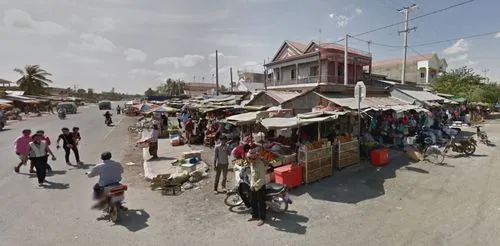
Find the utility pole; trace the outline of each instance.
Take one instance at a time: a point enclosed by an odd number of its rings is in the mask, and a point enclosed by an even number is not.
[[[216,67],[215,71],[216,70],[215,74],[216,90],[216,96],[220,95],[219,94],[219,87],[218,72],[218,51],[217,49],[215,54],[216,62]]]
[[[484,74],[484,79],[486,82],[487,78],[487,72],[489,72],[489,69],[483,69],[482,71]]]
[[[266,62],[264,58],[263,64],[264,70],[264,90],[267,91],[267,76],[268,78],[267,71],[267,67],[265,66]]]
[[[347,85],[348,83],[348,38],[351,37],[347,34],[346,33],[345,39],[345,43],[344,60],[344,85]]]
[[[405,84],[406,68],[407,51],[408,47],[408,33],[413,30],[416,30],[416,27],[410,28],[409,27],[409,14],[413,9],[417,7],[417,5],[415,4],[411,4],[413,5],[402,7],[404,8],[397,10],[405,14],[405,28],[403,31],[399,31],[399,33],[405,33],[404,40],[404,55],[402,63],[402,67],[401,84]]]
[[[230,91],[233,92],[233,76],[232,67],[230,67]]]
[[[367,41],[368,51],[370,54],[371,52],[371,45],[372,41]]]

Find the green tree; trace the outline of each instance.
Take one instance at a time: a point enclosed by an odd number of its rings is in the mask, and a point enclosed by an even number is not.
[[[22,69],[16,68],[13,70],[22,76],[16,82],[20,89],[26,92],[25,93],[29,95],[44,94],[46,93],[46,89],[51,82],[52,84],[52,80],[47,77],[52,76],[52,74],[43,69],[38,65],[27,65]]]
[[[227,92],[228,91],[228,87],[227,89],[224,85],[220,85],[219,90],[219,92]]]
[[[436,82],[431,87],[438,92],[443,93],[457,95],[462,96],[470,100],[472,99],[474,91],[476,90],[478,86],[484,85],[481,81],[484,79],[479,75],[475,73],[473,69],[472,69],[465,66],[457,69],[454,69],[450,72],[443,75],[437,78]]]
[[[156,92],[150,88],[149,88],[145,91],[144,95],[148,97],[148,96],[152,96],[156,94]]]

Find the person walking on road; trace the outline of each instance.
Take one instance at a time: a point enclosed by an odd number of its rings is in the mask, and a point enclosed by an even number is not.
[[[79,146],[78,145],[81,140],[81,135],[79,131],[79,127],[73,127],[72,132],[73,136],[75,140],[75,146]]]
[[[14,171],[19,174],[20,168],[21,166],[26,164],[26,163],[23,158],[23,156],[28,148],[29,144],[32,140],[31,135],[31,130],[29,129],[25,129],[22,131],[22,135],[15,139],[14,143],[15,151],[16,155],[20,158],[20,163],[18,163],[18,165],[14,167]],[[35,172],[31,167],[29,172],[33,173]]]
[[[42,136],[42,140],[43,142],[44,140],[48,147],[49,146],[51,145],[51,141],[49,137],[45,135],[43,130],[39,130],[35,133]],[[47,172],[52,172],[52,169],[50,165],[48,163],[46,167],[47,168]],[[30,164],[30,170],[34,170],[34,164],[32,161]]]
[[[70,161],[69,162],[70,151],[72,150],[75,156],[78,165],[84,164],[80,160],[79,152],[75,142],[75,138],[72,132],[70,132],[68,128],[64,127],[66,128],[62,128],[62,134],[60,134],[57,140],[57,149],[60,149],[60,144],[59,146],[61,139],[63,142],[63,148],[65,152],[65,160],[67,165],[72,165]]]
[[[217,194],[218,192],[218,188],[219,180],[222,172],[222,187],[224,192],[226,189],[227,176],[228,172],[229,164],[229,156],[231,152],[230,148],[227,144],[227,138],[224,136],[222,136],[218,145],[216,145],[215,149],[215,153],[214,168],[216,172],[214,186],[214,193]]]
[[[256,147],[249,151],[247,155],[250,162],[251,174],[250,185],[251,193],[250,195],[252,211],[252,216],[248,221],[258,220],[257,226],[263,226],[266,217],[265,192],[265,179],[267,170],[263,162],[259,157],[260,147]]]
[[[43,186],[43,183],[46,182],[45,177],[46,179],[47,167],[48,163],[47,163],[49,153],[52,157],[52,160],[55,162],[56,158],[46,142],[41,140],[43,140],[43,135],[36,133],[32,138],[33,142],[29,143],[28,147],[25,152],[23,160],[26,162],[28,158],[33,162],[36,170],[36,174],[38,179],[39,186]]]
[[[150,156],[151,156],[151,160],[159,158],[158,157],[157,151],[158,153],[158,147],[159,129],[158,124],[154,124],[152,129],[150,138],[147,140],[149,148],[148,148]]]

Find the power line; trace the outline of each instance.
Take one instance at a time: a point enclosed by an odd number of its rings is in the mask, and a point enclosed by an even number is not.
[[[431,15],[439,13],[453,8],[458,7],[475,1],[477,0],[470,0],[466,1],[459,3],[440,9],[421,15],[409,19],[410,21],[418,19]],[[367,31],[354,35],[351,36],[359,36],[378,31],[385,29],[402,24],[403,24],[407,21],[401,21],[396,23],[384,26]]]
[[[431,42],[412,45],[412,47],[420,47],[433,45],[438,44],[451,42],[456,41],[462,39],[469,39],[487,36],[494,35],[500,33],[500,30],[496,31],[488,32],[487,33],[475,34],[467,36],[463,36],[450,39],[434,41]],[[371,42],[372,45],[374,45],[393,48],[402,48],[405,46],[399,45],[387,44],[370,41],[351,36],[352,39],[355,39],[364,42]]]
[[[419,47],[431,45],[437,44],[450,42],[452,41],[456,41],[462,39],[468,39],[480,37],[491,35],[495,34],[500,33],[500,31],[493,31],[495,32],[490,32],[479,34],[472,35],[468,36],[464,36],[445,40],[437,41],[426,43],[421,44],[413,45],[413,47]]]

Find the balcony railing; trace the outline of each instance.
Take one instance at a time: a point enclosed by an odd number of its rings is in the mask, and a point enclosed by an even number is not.
[[[274,80],[269,83],[269,86],[283,86],[288,85],[307,84],[326,83],[330,84],[334,84],[338,81],[337,85],[338,84],[343,84],[344,78],[343,76],[329,76],[324,75],[322,76],[315,76],[299,77],[301,78],[291,80],[275,81]],[[355,83],[354,78],[348,78],[349,85]]]

